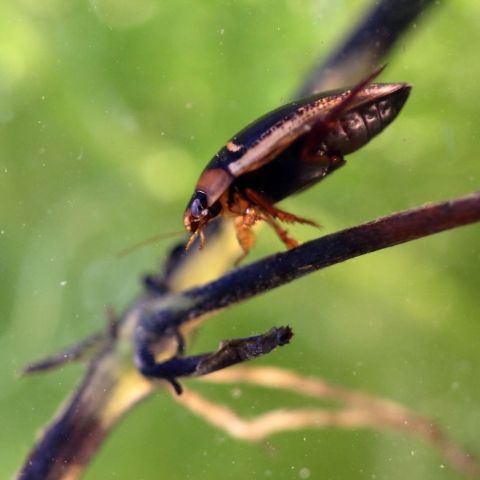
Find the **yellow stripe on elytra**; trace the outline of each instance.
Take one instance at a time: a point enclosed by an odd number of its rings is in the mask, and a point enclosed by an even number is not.
[[[268,154],[282,146],[287,146],[303,133],[311,129],[312,124],[317,120],[326,115],[330,110],[341,102],[349,93],[349,90],[340,95],[333,97],[322,98],[309,105],[301,107],[295,111],[292,119],[286,121],[282,120],[276,123],[269,129],[237,160],[228,165],[228,169],[233,176],[237,177],[244,172],[252,169],[252,166],[258,164],[258,168],[263,165],[262,160],[268,158]]]

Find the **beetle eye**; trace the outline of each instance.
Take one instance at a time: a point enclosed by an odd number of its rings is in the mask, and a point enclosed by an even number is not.
[[[196,198],[192,203],[190,208],[192,213],[193,217],[197,218],[201,218],[202,216],[206,216],[208,213],[208,209],[204,207],[200,199]]]

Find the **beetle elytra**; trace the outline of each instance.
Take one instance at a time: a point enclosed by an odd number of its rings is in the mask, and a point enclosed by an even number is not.
[[[258,220],[267,221],[288,249],[299,244],[278,222],[316,224],[315,222],[278,209],[275,204],[290,195],[311,186],[346,163],[343,157],[361,148],[395,119],[409,96],[411,85],[404,83],[370,83],[382,70],[378,70],[354,87],[321,93],[289,103],[259,118],[230,139],[205,168],[200,177],[184,214],[184,225],[191,234],[187,249],[198,235],[203,246],[203,230],[207,223],[219,215],[234,217],[237,238],[245,256],[255,242],[252,227]]]

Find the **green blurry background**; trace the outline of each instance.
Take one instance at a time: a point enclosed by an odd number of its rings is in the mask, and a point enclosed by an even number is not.
[[[139,277],[157,266],[168,247],[168,241],[118,260],[116,252],[152,234],[180,229],[183,209],[199,172],[222,142],[252,119],[288,100],[318,56],[326,55],[369,4],[365,1],[270,1],[53,0],[1,0],[0,15],[0,478],[9,478],[20,465],[39,431],[83,374],[79,364],[42,376],[17,378],[20,367],[103,327],[105,305],[121,310],[140,290]],[[479,455],[480,391],[477,368],[480,363],[479,321],[480,226],[472,226],[364,257],[316,274],[223,313],[204,327],[195,349],[210,349],[221,339],[258,333],[273,325],[292,324],[296,334],[293,343],[257,363],[280,365],[400,401],[440,422],[456,440]],[[415,90],[400,117],[384,134],[351,158],[348,166],[317,187],[283,202],[286,209],[321,221],[325,233],[402,209],[471,192],[480,187],[478,127],[480,4],[466,0],[444,2],[400,42],[381,81],[411,81]],[[460,479],[429,446],[400,434],[369,431],[304,431],[277,435],[261,448],[230,439],[181,408],[160,392],[129,415],[106,443],[87,473],[86,479],[221,478],[262,478],[295,479],[308,469],[313,479]],[[210,397],[226,402],[249,417],[274,407],[305,404],[292,395],[242,387],[240,391],[208,385],[198,387]],[[251,260],[283,248],[271,232],[263,229]],[[304,240],[319,235],[313,228],[294,227],[295,235]]]

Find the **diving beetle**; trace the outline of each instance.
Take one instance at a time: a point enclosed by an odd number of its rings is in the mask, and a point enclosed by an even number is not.
[[[186,248],[190,247],[196,237],[200,235],[200,249],[204,242],[203,229],[212,219],[221,215],[233,217],[238,241],[243,251],[242,259],[250,251],[255,239],[252,227],[258,220],[266,221],[275,231],[287,248],[294,248],[298,243],[277,221],[318,225],[313,221],[297,216],[277,208],[274,204],[294,193],[306,189],[345,164],[344,156],[361,148],[395,119],[409,96],[411,86],[406,83],[370,83],[384,68],[380,68],[354,87],[316,94],[287,104],[264,115],[233,136],[213,158],[201,174],[184,214],[184,225],[191,236]]]

